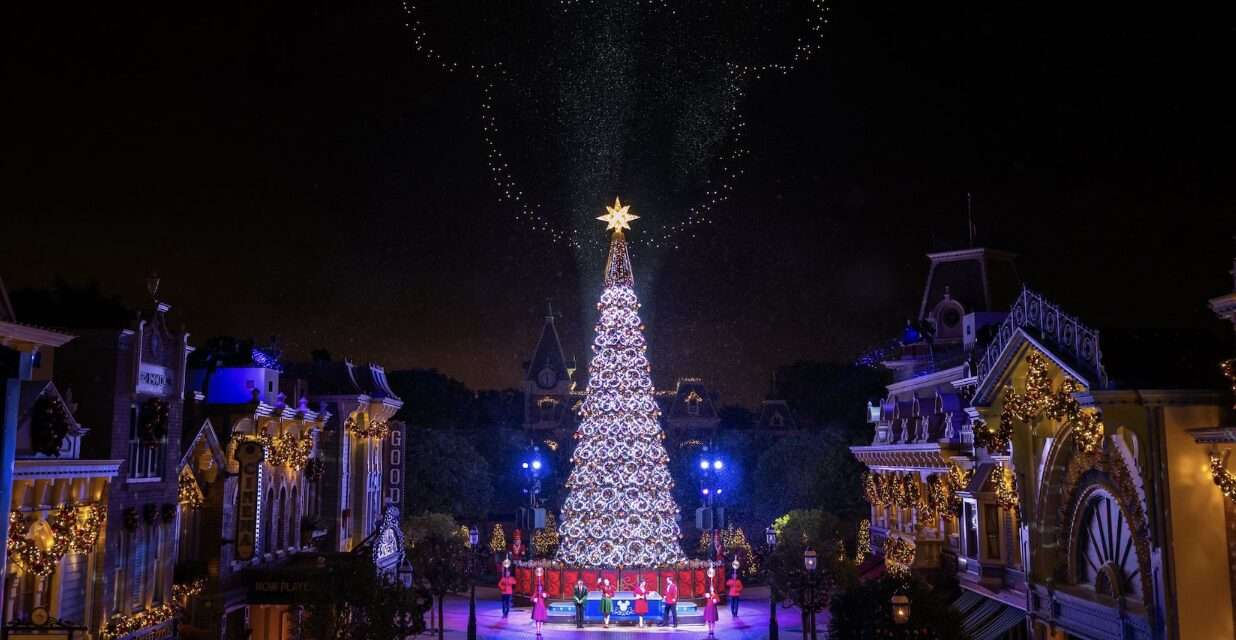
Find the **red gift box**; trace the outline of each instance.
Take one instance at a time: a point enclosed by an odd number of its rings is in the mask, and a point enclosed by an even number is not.
[[[532,588],[532,569],[525,567],[516,567],[516,592],[522,595],[530,595]]]

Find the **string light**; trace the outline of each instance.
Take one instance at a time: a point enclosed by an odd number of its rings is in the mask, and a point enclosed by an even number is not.
[[[10,533],[6,545],[8,553],[22,569],[40,577],[45,577],[53,573],[57,564],[66,553],[87,553],[92,550],[106,520],[106,506],[95,503],[80,505],[68,502],[54,509],[47,522],[52,534],[50,544],[45,548],[29,537],[31,522],[20,510],[13,510],[10,514]]]
[[[376,420],[370,419],[367,415],[362,413],[355,416],[349,416],[345,421],[344,427],[350,433],[359,438],[368,438],[383,439],[389,432],[389,426],[386,421]]]
[[[155,605],[142,611],[127,615],[121,614],[115,614],[110,617],[100,634],[101,640],[112,640],[169,620],[176,615],[177,609],[170,604],[165,603]]]
[[[1211,451],[1209,455],[1210,469],[1214,483],[1220,488],[1223,495],[1229,499],[1236,500],[1236,476],[1226,469],[1227,453],[1221,457],[1217,451]]]
[[[870,537],[870,519],[863,519],[859,525],[856,541],[856,550],[854,562],[857,565],[865,561],[869,554],[871,542]]]
[[[1219,364],[1225,377],[1229,379],[1231,387],[1231,391],[1233,396],[1233,403],[1232,408],[1236,411],[1236,359],[1229,359]]]
[[[895,535],[889,535],[884,541],[883,552],[886,569],[892,576],[903,577],[908,576],[916,556],[916,546],[911,542]]]
[[[1019,503],[1016,478],[1012,470],[1003,464],[997,464],[992,473],[996,494],[997,503],[1002,509],[1013,510],[1018,508]]]
[[[183,605],[187,603],[187,599],[200,594],[205,590],[206,578],[198,578],[188,583],[174,583],[172,586],[172,597]]]
[[[185,505],[191,510],[195,510],[201,508],[204,504],[204,496],[197,482],[194,478],[191,473],[186,471],[179,476],[178,485],[178,502]]]
[[[724,137],[723,152],[719,155],[715,172],[705,183],[706,187],[694,204],[686,207],[684,217],[676,222],[666,223],[644,237],[644,242],[653,247],[677,248],[677,237],[697,226],[710,222],[710,215],[734,193],[737,179],[746,172],[738,165],[752,154],[745,146],[747,122],[739,106],[746,99],[751,84],[767,75],[788,75],[811,60],[822,47],[825,28],[830,22],[831,7],[823,0],[809,0],[804,33],[796,38],[787,58],[776,62],[760,64],[745,64],[733,61],[726,62],[723,107],[730,118]],[[489,63],[465,63],[450,59],[440,50],[434,47],[416,2],[404,0],[401,4],[407,19],[404,25],[411,34],[413,48],[429,65],[447,73],[466,72],[478,83],[481,130],[488,168],[499,202],[510,202],[516,209],[516,219],[529,225],[532,229],[547,233],[552,241],[578,248],[586,241],[576,229],[567,229],[553,222],[543,213],[544,203],[534,201],[524,192],[506,155],[498,141],[500,130],[496,105],[496,88],[499,83],[513,81],[507,65],[500,61]],[[664,0],[635,0],[638,6],[670,16],[677,15],[677,10]],[[582,5],[595,6],[595,0],[560,0],[559,6],[564,16]]]
[[[600,316],[593,348],[595,354],[589,365],[589,387],[580,411],[579,442],[571,460],[574,465],[565,487],[571,492],[563,505],[562,543],[557,552],[558,561],[585,566],[662,566],[685,560],[679,544],[678,508],[671,493],[673,485],[662,439],[643,330],[627,246],[620,228],[612,234],[599,308]]]
[[[496,554],[506,551],[506,545],[505,532],[501,523],[496,523],[492,529],[489,544],[490,551]]]
[[[532,546],[534,554],[541,557],[547,557],[552,556],[557,549],[560,543],[560,538],[555,517],[552,513],[547,513],[544,527],[536,531],[533,535],[532,542]]]

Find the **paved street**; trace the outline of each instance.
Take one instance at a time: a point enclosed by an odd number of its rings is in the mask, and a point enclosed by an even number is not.
[[[500,605],[496,590],[477,588],[478,638],[535,638],[535,630],[528,607],[514,608],[506,621],[502,620]],[[721,617],[716,629],[716,637],[720,639],[745,640],[762,640],[768,637],[768,611],[767,590],[763,588],[749,588],[741,606],[739,617],[732,620],[727,604],[722,606]],[[572,626],[546,624],[543,635],[546,640],[565,638],[591,638],[630,639],[655,638],[663,640],[671,637],[707,638],[706,626],[702,624],[680,625],[677,630],[653,627],[643,629],[627,626],[604,629],[595,624],[579,631]],[[468,618],[468,601],[466,597],[448,598],[445,609],[446,623],[446,638],[453,640],[465,638]],[[800,617],[798,609],[779,609],[778,615],[781,640],[802,640]],[[818,625],[820,639],[826,637],[827,617],[825,613],[820,615]],[[436,631],[425,634],[436,636]]]

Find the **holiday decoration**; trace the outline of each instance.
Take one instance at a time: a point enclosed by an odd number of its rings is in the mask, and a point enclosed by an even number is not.
[[[491,534],[489,544],[490,549],[495,555],[506,551],[505,533],[502,525],[499,523],[494,525]]]
[[[32,408],[31,419],[31,442],[34,452],[49,456],[58,456],[64,439],[68,434],[70,427],[70,420],[68,412],[61,400],[53,394],[45,392],[37,399]]]
[[[1012,470],[1003,464],[997,464],[992,473],[992,481],[995,487],[997,502],[1001,508],[1008,510],[1016,509],[1019,503],[1015,475]]]
[[[579,442],[572,457],[573,468],[565,486],[571,492],[563,507],[562,543],[557,554],[558,561],[587,566],[660,566],[686,560],[679,546],[678,508],[672,496],[672,485],[652,384],[628,250],[623,231],[635,217],[617,200],[602,218],[613,229],[600,304],[587,396],[580,410]]]
[[[908,576],[916,555],[916,547],[914,543],[898,536],[890,535],[885,540],[883,551],[886,569],[891,574],[897,576]]]
[[[102,640],[114,640],[119,637],[124,636],[139,630],[167,621],[176,615],[177,611],[171,604],[157,604],[142,611],[127,615],[117,613],[110,617],[100,635]]]
[[[547,512],[545,518],[545,526],[541,529],[534,532],[532,539],[532,547],[534,555],[540,557],[551,557],[556,551],[560,542],[560,538],[556,520],[553,514]]]
[[[1220,366],[1224,376],[1228,378],[1230,382],[1233,399],[1232,409],[1236,410],[1236,359],[1230,359],[1221,363]]]
[[[1209,454],[1210,469],[1214,483],[1220,488],[1222,493],[1229,499],[1236,500],[1236,475],[1227,470],[1227,459],[1230,454],[1230,452],[1220,456],[1217,451],[1211,451]]]
[[[172,585],[172,593],[173,599],[177,600],[183,607],[187,602],[188,598],[201,594],[205,590],[206,578],[198,578],[186,584],[176,583]]]
[[[722,530],[721,535],[725,555],[739,560],[742,566],[741,570],[744,576],[754,576],[758,570],[758,563],[743,529],[730,524],[726,529]]]
[[[77,505],[73,503],[63,503],[52,512],[47,522],[52,533],[50,545],[46,548],[29,538],[31,523],[19,510],[11,511],[9,537],[6,547],[10,556],[20,567],[40,577],[45,577],[53,573],[61,558],[67,553],[86,553],[92,550],[106,520],[106,507],[98,504]]]
[[[202,507],[204,503],[204,497],[198,483],[190,473],[182,473],[179,478],[178,483],[178,502],[185,505],[189,510],[195,510]]]
[[[139,413],[140,417],[138,428],[138,436],[143,445],[154,446],[164,441],[167,435],[170,407],[168,402],[160,398],[150,398],[143,404]]]
[[[870,553],[871,538],[870,540],[870,520],[865,519],[860,522],[856,542],[855,564],[862,564]]]
[[[867,501],[873,506],[881,506],[883,503],[877,484],[877,475],[870,472],[864,472],[862,477],[864,494]]]
[[[1066,375],[1057,390],[1051,388],[1047,359],[1039,351],[1032,351],[1027,357],[1027,374],[1024,392],[1017,392],[1011,385],[1004,388],[1000,420],[1001,426],[997,432],[984,425],[975,424],[975,443],[979,446],[986,446],[993,454],[1006,454],[1009,450],[1013,422],[1029,423],[1044,416],[1071,426],[1073,436],[1079,449],[1083,454],[1090,455],[1097,453],[1101,447],[1105,428],[1096,410],[1082,408],[1074,394],[1083,390],[1082,384]]]
[[[371,438],[380,439],[385,437],[389,431],[389,425],[384,421],[370,419],[367,414],[362,413],[347,417],[345,421],[344,426],[347,431],[357,437],[362,438]]]
[[[265,433],[253,434],[239,434],[235,437],[237,441],[252,441],[261,443],[264,449],[266,462],[273,466],[285,466],[295,469],[306,468],[310,463],[315,443],[312,433],[308,431],[301,435],[288,431],[274,436]]]

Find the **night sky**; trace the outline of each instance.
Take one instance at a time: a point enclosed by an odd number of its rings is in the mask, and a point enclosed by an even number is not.
[[[643,216],[631,234],[657,385],[687,375],[705,377],[730,401],[758,401],[775,366],[802,359],[845,360],[893,336],[918,307],[928,252],[966,245],[965,193],[972,192],[979,243],[1018,252],[1022,279],[1095,327],[1217,326],[1204,301],[1229,290],[1236,224],[1236,103],[1230,85],[1236,42],[1233,11],[1119,4],[835,2],[817,55],[795,71],[751,82],[739,106],[747,153],[730,199],[661,248],[648,244],[653,230],[674,224],[718,176],[718,157],[730,151],[714,129],[732,124],[714,108],[725,95],[704,90],[721,57],[775,58],[798,23],[789,20],[725,39],[750,18],[734,7],[682,2],[669,25],[581,6],[565,17],[559,3],[520,3],[519,22],[490,14],[473,25],[462,10],[421,9],[429,35],[454,56],[503,61],[516,77],[499,87],[504,151],[527,197],[545,203],[553,227],[586,240],[580,249],[532,227],[491,182],[481,124],[480,84],[463,73],[446,74],[416,52],[399,0],[350,2],[91,3],[79,7],[31,2],[10,10],[4,37],[18,52],[5,58],[8,133],[1,147],[4,249],[0,272],[10,289],[49,286],[57,275],[141,302],[146,275],[157,270],[166,299],[199,342],[211,335],[279,336],[285,351],[297,358],[316,348],[397,368],[434,367],[479,389],[515,385],[536,341],[547,300],[560,310],[564,346],[585,361],[602,262],[603,224],[584,221],[620,193]],[[670,59],[645,50],[591,50],[588,42],[648,28],[679,47]],[[541,118],[557,95],[589,107],[566,118]],[[623,170],[597,174],[595,154],[620,159]],[[668,111],[691,127],[667,127]]]

